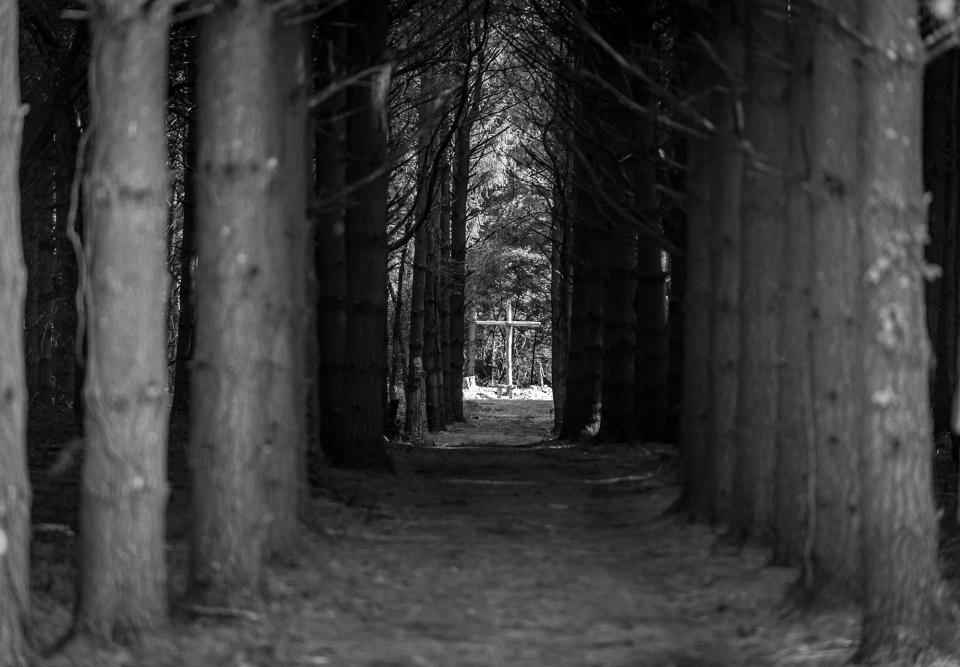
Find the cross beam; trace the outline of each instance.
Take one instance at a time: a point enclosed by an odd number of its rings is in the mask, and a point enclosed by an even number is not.
[[[506,320],[476,320],[476,325],[484,325],[499,326],[506,329],[506,353],[507,375],[507,387],[513,387],[513,372],[512,353],[514,328],[518,327],[533,328],[537,328],[542,326],[542,322],[513,320],[512,302],[508,300],[506,304]]]

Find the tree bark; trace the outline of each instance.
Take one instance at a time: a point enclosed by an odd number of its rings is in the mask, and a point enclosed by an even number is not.
[[[744,164],[744,157],[737,133],[737,120],[733,109],[741,105],[740,92],[743,85],[745,48],[743,19],[730,7],[717,19],[721,25],[718,52],[729,71],[720,74],[724,89],[713,96],[714,120],[718,131],[714,139],[713,177],[713,214],[715,219],[710,240],[712,293],[712,333],[710,361],[712,379],[710,387],[709,462],[706,467],[712,477],[705,482],[711,487],[710,497],[714,508],[714,518],[729,520],[732,507],[731,495],[737,438],[736,426],[738,377],[738,361],[740,354],[740,313],[742,188]]]
[[[811,106],[811,49],[812,25],[809,18],[801,16],[791,23],[789,38],[791,57],[789,100],[789,169],[787,173],[785,225],[780,259],[782,264],[781,311],[778,346],[781,361],[779,365],[775,463],[773,561],[781,565],[798,566],[804,561],[810,516],[810,458],[813,445],[812,426],[810,315],[811,210],[807,187],[807,144],[813,112]]]
[[[271,515],[266,544],[267,556],[291,558],[299,533],[299,504],[306,481],[305,472],[308,412],[312,379],[309,372],[308,324],[313,321],[312,306],[315,301],[308,281],[312,256],[311,228],[307,215],[307,196],[309,168],[307,99],[311,57],[309,27],[299,23],[285,24],[282,14],[275,22],[276,78],[281,105],[282,129],[280,161],[283,200],[273,268],[270,310],[274,326],[272,364],[266,378],[266,397],[270,438],[270,464],[267,469],[266,489]]]
[[[917,653],[952,635],[937,558],[937,520],[933,502],[931,440],[927,377],[929,346],[924,325],[923,287],[926,271],[922,248],[926,240],[926,204],[921,183],[921,147],[923,46],[914,22],[913,7],[902,3],[870,0],[861,3],[863,35],[873,44],[884,44],[885,50],[864,52],[862,158],[858,187],[865,290],[861,313],[866,407],[862,423],[862,455],[865,599],[860,659],[871,664],[915,664]]]
[[[848,35],[832,27],[838,20],[857,25],[859,0],[839,0],[833,4],[831,18],[816,22],[813,35],[812,114],[808,138],[810,207],[812,219],[810,281],[810,337],[813,446],[813,495],[809,508],[817,513],[811,519],[814,529],[809,557],[805,559],[805,568],[812,565],[815,571],[803,573],[810,597],[858,597],[862,588],[861,512],[858,440],[862,400],[861,342],[857,324],[862,273],[856,217],[857,141],[859,134],[860,100],[856,42]]]
[[[318,204],[314,212],[316,219],[317,329],[317,350],[319,358],[317,382],[320,430],[320,448],[325,456],[336,456],[336,444],[343,431],[343,406],[342,402],[343,368],[347,337],[346,300],[347,296],[345,243],[346,127],[344,116],[346,93],[342,90],[332,96],[317,112],[315,156]],[[328,65],[320,74],[321,87],[335,84],[344,76],[341,70],[346,48],[345,28],[331,28],[324,45],[327,50],[317,61]],[[309,458],[310,475],[314,477],[319,475],[323,460],[319,452],[313,451]]]
[[[466,242],[467,197],[469,188],[472,118],[468,113],[457,128],[455,138],[451,201],[451,255],[450,278],[450,364],[448,370],[449,377],[451,421],[463,421],[463,390],[465,343],[464,338],[465,322]]]
[[[356,0],[347,7],[353,27],[348,37],[348,61],[360,67],[383,65],[379,72],[369,75],[347,90],[347,141],[349,158],[346,170],[346,183],[355,190],[347,203],[345,247],[347,274],[347,348],[345,352],[344,405],[344,429],[342,441],[331,443],[330,463],[338,466],[359,469],[393,469],[386,450],[384,438],[386,407],[386,296],[387,262],[386,222],[388,175],[386,147],[387,143],[387,108],[390,74],[388,64],[384,61],[390,9],[386,0]]]
[[[762,6],[762,0],[751,0],[747,7],[748,22],[746,72],[747,86],[745,139],[753,150],[753,159],[747,164],[744,176],[741,237],[740,346],[736,457],[734,488],[735,529],[739,536],[766,545],[772,543],[774,528],[774,499],[776,452],[775,439],[771,437],[778,425],[780,295],[786,192],[786,182],[783,176],[788,167],[788,143],[783,140],[789,133],[787,72],[781,65],[786,56],[786,6],[780,11]]]
[[[713,257],[710,251],[713,223],[713,181],[710,167],[711,143],[705,138],[689,137],[687,149],[686,218],[687,222],[686,291],[684,303],[684,345],[685,355],[680,426],[680,452],[683,475],[682,509],[698,520],[713,521],[715,508],[711,491],[711,476],[712,444],[709,438],[709,427],[712,420],[711,399],[712,370],[710,361],[711,343],[713,335],[712,294]],[[709,68],[704,60],[690,74],[689,89],[700,93],[707,84]],[[707,104],[703,104],[702,112],[707,113]]]
[[[190,571],[190,594],[208,604],[234,605],[262,594],[264,543],[271,518],[263,471],[271,464],[271,448],[278,444],[263,392],[264,381],[274,370],[274,302],[276,250],[275,221],[280,219],[279,100],[273,56],[276,50],[271,7],[257,0],[245,0],[217,9],[202,19],[198,63],[198,217],[197,324],[192,386],[191,464],[193,477],[193,524]]]
[[[166,312],[168,276],[164,261],[166,241],[168,179],[165,135],[169,3],[102,1],[91,4],[92,49],[90,79],[92,140],[85,183],[86,227],[84,252],[86,268],[87,373],[83,391],[86,433],[80,513],[80,576],[75,631],[99,641],[134,642],[141,634],[163,629],[168,622],[164,519],[168,490],[166,472],[167,419]]]
[[[0,0],[0,154],[8,157],[0,162],[0,268],[0,362],[0,393],[5,398],[0,404],[0,545],[0,664],[15,667],[24,667],[28,664],[24,633],[29,611],[30,527],[31,493],[26,466],[26,425],[27,403],[23,332],[26,274],[20,228],[19,158],[25,109],[20,102],[20,89],[18,43],[18,4],[13,0]]]

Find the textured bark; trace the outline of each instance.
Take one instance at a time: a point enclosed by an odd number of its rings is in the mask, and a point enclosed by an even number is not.
[[[597,253],[595,247],[596,230],[593,221],[596,211],[591,202],[592,194],[580,183],[575,199],[573,233],[572,260],[575,265],[571,301],[570,334],[568,350],[567,374],[564,393],[563,423],[559,435],[561,439],[574,440],[595,436],[599,427],[602,365],[603,299],[603,283],[597,271]]]
[[[923,299],[924,266],[923,245],[926,241],[926,203],[921,184],[922,44],[913,21],[913,6],[891,1],[862,0],[862,32],[872,43],[889,45],[890,52],[867,52],[863,75],[862,159],[859,185],[865,293],[860,314],[866,401],[862,424],[862,455],[865,597],[860,659],[871,664],[915,664],[918,652],[953,634],[937,562],[937,520],[933,503],[931,439],[927,376],[929,357]]]
[[[435,205],[428,215],[426,223],[426,275],[424,296],[423,321],[424,340],[423,363],[426,376],[426,401],[428,428],[432,433],[443,428],[442,383],[441,373],[440,342],[439,292],[440,254],[438,245],[439,225],[439,211]]]
[[[812,110],[808,140],[810,201],[812,221],[810,280],[810,337],[814,480],[812,550],[804,565],[812,565],[814,572],[805,572],[804,578],[813,596],[859,596],[862,579],[862,561],[858,440],[862,395],[861,346],[858,328],[860,283],[862,278],[856,216],[857,140],[859,129],[860,102],[856,44],[849,35],[833,28],[833,20],[816,24],[813,41]],[[842,0],[833,4],[836,19],[856,25],[859,0]]]
[[[782,140],[790,131],[787,101],[788,73],[780,64],[786,58],[787,16],[762,6],[762,0],[751,0],[747,9],[748,16],[746,72],[748,91],[745,106],[745,136],[756,156],[746,166],[743,188],[741,243],[741,327],[737,427],[738,434],[734,486],[734,511],[735,529],[740,536],[767,545],[772,544],[776,453],[776,439],[771,437],[778,425],[778,393],[780,306],[784,220],[786,216],[786,173],[789,143]]]
[[[551,379],[553,393],[554,414],[553,433],[558,434],[562,427],[566,380],[571,306],[572,266],[570,248],[572,233],[571,221],[567,199],[567,187],[555,186],[551,226]],[[567,172],[560,175],[566,186]]]
[[[271,274],[276,259],[276,221],[281,216],[279,172],[279,101],[273,57],[275,50],[271,9],[259,0],[245,0],[210,13],[202,19],[198,63],[198,214],[197,324],[192,386],[191,464],[193,479],[193,524],[190,571],[190,593],[209,604],[238,604],[262,594],[264,542],[271,519],[263,476],[278,436],[271,424],[263,391],[264,381],[275,370],[274,280]]]
[[[29,614],[29,559],[31,494],[26,465],[26,414],[27,404],[23,333],[26,274],[20,232],[20,196],[18,172],[24,109],[21,105],[18,60],[18,9],[15,0],[0,0],[0,154],[9,157],[0,162],[0,264],[0,357],[0,472],[0,664],[12,667],[26,667],[27,655],[23,630]]]
[[[632,305],[636,313],[635,324],[636,357],[634,361],[635,393],[634,417],[639,437],[649,441],[663,441],[667,436],[670,388],[669,383],[670,359],[667,319],[664,303],[666,295],[662,250],[649,235],[639,234],[635,251],[636,279],[636,297]],[[636,212],[647,229],[661,231],[656,170],[657,152],[656,125],[646,119],[636,119],[634,150],[636,155],[630,164],[630,184],[633,188]],[[636,62],[642,62],[646,55],[656,49],[654,38],[651,3],[635,3],[632,12],[633,35],[630,43]],[[638,104],[648,108],[656,104],[652,94],[642,85],[635,85],[632,95]]]
[[[344,429],[342,441],[331,443],[330,463],[347,468],[392,468],[383,437],[386,411],[386,296],[387,266],[386,220],[388,173],[386,161],[387,128],[386,108],[389,89],[389,68],[383,68],[347,90],[347,142],[349,158],[346,171],[347,184],[355,189],[346,207],[347,325],[348,346],[345,352],[344,405]],[[364,0],[347,6],[353,27],[348,37],[348,61],[360,67],[383,64],[390,10],[386,0]]]
[[[462,402],[462,382],[458,377],[459,391],[454,391],[450,374],[450,369],[452,364],[451,347],[451,266],[452,262],[451,249],[451,177],[449,160],[444,156],[441,161],[440,192],[440,270],[439,293],[440,329],[440,357],[439,372],[442,384],[441,390],[442,404],[441,422],[446,425],[452,418],[454,400]]]
[[[343,428],[342,388],[344,356],[347,338],[346,301],[345,217],[346,159],[345,151],[346,127],[343,115],[346,102],[346,91],[340,91],[329,99],[316,113],[315,166],[319,206],[315,209],[317,296],[316,301],[317,323],[317,351],[319,358],[317,386],[320,429],[320,446],[325,455],[335,455],[335,443],[340,439]],[[340,69],[346,46],[344,29],[336,29],[325,43],[326,51],[317,61],[328,66],[319,73],[321,88],[335,83],[342,75]],[[312,478],[319,474],[323,458],[314,450],[309,457]]]
[[[270,456],[266,474],[266,491],[271,515],[266,542],[266,555],[290,558],[299,534],[298,508],[305,480],[308,401],[312,384],[308,372],[308,324],[313,321],[312,305],[315,301],[310,291],[311,230],[307,215],[307,194],[309,169],[306,95],[310,74],[310,31],[300,23],[284,24],[282,15],[276,23],[276,78],[281,105],[282,149],[280,153],[282,201],[270,277],[274,282],[269,306],[274,329],[271,365],[264,379],[270,439]]]
[[[457,128],[455,138],[451,200],[451,254],[450,277],[450,337],[448,379],[450,390],[451,421],[463,421],[463,386],[465,347],[464,334],[465,330],[466,232],[467,198],[470,175],[470,155],[471,117],[467,116]]]
[[[812,412],[810,388],[810,302],[811,222],[807,183],[807,143],[811,115],[811,23],[799,16],[792,24],[790,36],[791,58],[789,101],[789,154],[786,190],[786,212],[782,251],[781,315],[778,347],[781,361],[779,365],[774,498],[774,563],[791,566],[801,565],[804,557],[809,516],[809,473],[812,442]]]
[[[424,307],[428,273],[426,264],[428,227],[422,223],[415,233],[411,286],[409,325],[410,325],[407,382],[405,431],[422,430],[423,425],[417,423],[421,408],[418,404],[418,398],[426,388],[421,386],[425,380],[423,376],[424,338]]]
[[[727,64],[723,91],[714,95],[713,104],[717,132],[714,139],[712,212],[714,219],[710,241],[712,280],[712,315],[710,421],[707,441],[712,443],[707,468],[715,518],[729,519],[731,510],[731,496],[737,437],[736,427],[738,376],[738,361],[740,354],[740,309],[741,203],[744,157],[736,131],[737,120],[733,111],[740,101],[736,97],[741,89],[745,55],[744,26],[731,8],[729,14],[718,18],[722,25],[718,49],[722,61]]]
[[[648,441],[662,441],[667,434],[669,362],[668,333],[664,304],[666,275],[663,269],[661,249],[648,237],[642,235],[638,238],[636,250],[636,266],[637,282],[635,303],[631,304],[636,311],[636,358],[635,362],[636,394],[636,422],[639,436]],[[638,209],[645,223],[652,228],[658,226],[658,202],[654,158],[656,150],[652,125],[645,123],[641,130],[641,163],[637,165],[634,178]]]
[[[712,256],[709,248],[713,222],[713,187],[710,146],[707,140],[692,137],[688,139],[686,199],[687,238],[686,275],[687,286],[684,304],[684,344],[685,356],[680,426],[680,451],[683,474],[682,506],[693,518],[706,521],[713,520],[715,510],[711,490],[712,443],[710,439],[712,370],[710,360],[713,321],[712,316]],[[690,75],[691,90],[702,90],[709,69],[704,62]]]
[[[86,213],[84,252],[86,268],[87,373],[83,391],[85,440],[80,515],[80,572],[74,629],[99,641],[134,642],[140,634],[160,630],[168,623],[164,518],[168,491],[166,471],[167,418],[166,313],[168,278],[165,264],[168,182],[165,131],[169,4],[113,0],[91,3],[92,50],[90,80],[92,142],[88,154],[88,172],[84,182]]]

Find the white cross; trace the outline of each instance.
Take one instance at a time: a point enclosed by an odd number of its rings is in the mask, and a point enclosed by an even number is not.
[[[514,327],[520,327],[535,328],[543,326],[541,322],[527,321],[513,321],[512,302],[508,300],[506,304],[506,318],[504,321],[490,320],[485,321],[477,320],[476,325],[494,325],[506,328],[506,353],[507,375],[507,387],[513,387],[513,370],[512,357],[513,337]]]

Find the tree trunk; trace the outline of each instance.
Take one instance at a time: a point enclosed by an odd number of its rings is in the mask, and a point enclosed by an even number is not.
[[[466,324],[467,326],[467,335],[464,368],[464,374],[465,378],[475,378],[476,372],[476,332],[477,309],[475,303],[469,307],[469,312]]]
[[[728,16],[718,17],[722,25],[718,50],[721,61],[725,63],[729,71],[716,73],[722,77],[724,91],[714,95],[713,104],[717,133],[714,140],[713,175],[713,214],[715,219],[710,240],[713,303],[710,361],[712,375],[708,442],[712,442],[707,469],[713,477],[706,482],[710,485],[715,518],[729,519],[732,508],[731,496],[737,437],[736,427],[738,376],[738,361],[740,354],[740,311],[741,203],[744,157],[737,130],[734,108],[740,106],[739,92],[742,88],[745,56],[744,26],[730,7]]]
[[[636,270],[636,294],[634,302],[626,305],[635,311],[636,356],[633,371],[636,386],[633,410],[638,435],[648,441],[661,441],[666,438],[670,389],[669,385],[670,355],[665,300],[666,296],[663,252],[648,234],[639,234],[634,250]],[[629,177],[634,190],[636,212],[645,228],[662,232],[658,201],[656,167],[658,151],[655,122],[642,118],[636,120],[636,155],[632,161]],[[634,37],[631,41],[633,56],[638,62],[655,49],[652,11],[648,3],[637,3],[633,10]],[[631,96],[643,107],[651,107],[657,103],[643,85],[636,84]]]
[[[27,404],[23,333],[26,275],[20,231],[19,160],[23,120],[26,109],[20,104],[20,91],[18,43],[18,6],[14,0],[0,0],[0,154],[8,157],[0,162],[0,268],[0,361],[0,392],[6,398],[0,405],[0,552],[0,664],[12,667],[26,667],[27,655],[23,631],[29,614],[30,522],[31,494],[26,465],[26,418]]]
[[[862,565],[858,443],[862,395],[861,346],[857,324],[862,273],[855,204],[860,105],[856,42],[824,21],[816,23],[813,39],[812,110],[808,137],[810,210],[812,215],[810,282],[812,428],[814,435],[813,497],[810,502],[814,529],[809,557],[804,562],[815,570],[803,574],[812,597],[859,597],[862,581]],[[857,24],[858,0],[844,0],[833,3],[834,20]]]
[[[695,519],[710,521],[716,517],[710,482],[711,477],[712,445],[709,435],[709,428],[712,421],[711,398],[711,342],[713,337],[712,294],[713,258],[710,251],[710,239],[713,234],[713,185],[711,169],[711,144],[706,139],[688,138],[686,197],[687,240],[686,273],[687,289],[684,302],[684,344],[685,356],[681,410],[680,451],[683,475],[682,507]],[[690,76],[690,90],[700,91],[706,83],[708,68],[704,62]]]
[[[803,562],[810,518],[810,459],[812,445],[811,351],[810,344],[811,219],[807,180],[806,152],[812,114],[811,103],[811,23],[809,18],[798,17],[791,23],[790,38],[791,59],[789,103],[789,152],[786,192],[786,207],[782,250],[779,256],[782,264],[781,309],[778,347],[781,361],[777,381],[779,391],[777,408],[774,509],[773,561],[784,566],[797,566]]]
[[[307,195],[309,166],[308,147],[307,86],[312,77],[308,70],[311,61],[309,27],[299,23],[285,24],[282,15],[276,22],[276,76],[282,108],[282,146],[280,161],[283,202],[273,268],[275,282],[270,291],[273,334],[273,360],[265,378],[267,411],[271,436],[270,463],[266,470],[266,493],[272,516],[266,541],[267,555],[290,558],[299,534],[298,506],[306,480],[304,476],[306,454],[308,401],[312,384],[308,371],[307,325],[312,319],[313,296],[307,283],[312,256],[311,229],[307,216]]]
[[[317,294],[316,304],[317,326],[317,350],[319,358],[317,382],[320,430],[320,444],[323,454],[329,457],[336,455],[336,443],[342,436],[344,425],[342,390],[344,378],[344,358],[347,341],[346,300],[347,296],[345,243],[346,131],[344,112],[346,93],[341,91],[329,98],[317,112],[315,157],[318,205],[315,211]],[[320,72],[321,87],[335,84],[344,76],[340,70],[346,47],[344,29],[333,28],[324,45],[328,51],[320,55],[317,62],[327,64],[329,68]],[[311,476],[318,476],[324,459],[315,450],[309,457]]]
[[[384,437],[386,406],[386,294],[387,264],[386,221],[388,176],[387,153],[387,108],[390,74],[384,60],[390,9],[386,0],[364,0],[347,6],[353,27],[348,37],[348,62],[360,67],[383,65],[381,71],[367,76],[347,90],[347,144],[349,157],[346,173],[347,184],[355,190],[347,203],[345,240],[347,276],[347,348],[345,352],[344,405],[344,431],[342,440],[332,444],[331,463],[340,467],[391,469],[392,464],[386,451]]]
[[[890,45],[897,53],[863,51],[863,119],[859,189],[865,293],[861,313],[866,407],[862,423],[862,455],[865,599],[860,658],[872,664],[915,664],[916,656],[935,642],[952,636],[937,559],[937,523],[932,490],[931,440],[927,376],[929,352],[923,305],[923,283],[926,271],[922,250],[926,239],[926,204],[921,183],[922,60],[923,46],[914,23],[914,7],[898,2],[869,0],[861,3],[863,35],[873,43]]]
[[[555,187],[551,226],[551,377],[554,409],[554,420],[552,432],[557,435],[562,428],[569,347],[569,328],[571,308],[572,265],[570,247],[572,236],[571,218],[568,205],[569,169],[565,168],[563,173],[557,176],[563,178],[563,184]]]
[[[786,58],[786,6],[780,12],[760,5],[764,0],[751,0],[747,8],[748,19],[746,72],[747,88],[745,138],[756,152],[754,160],[747,164],[744,176],[741,237],[740,346],[736,457],[734,485],[734,527],[739,536],[767,545],[771,543],[775,526],[773,518],[776,454],[775,438],[778,422],[778,395],[780,300],[786,191],[785,173],[788,167],[788,143],[783,140],[789,133],[787,72],[780,64]]]
[[[405,430],[409,432],[421,432],[424,425],[416,423],[420,416],[421,407],[418,402],[425,392],[425,387],[421,386],[424,381],[424,321],[425,295],[427,287],[427,240],[428,228],[424,221],[417,230],[414,239],[414,248],[411,287],[409,324],[410,328],[409,339]]]
[[[279,108],[274,55],[272,8],[258,0],[245,0],[216,10],[202,18],[198,66],[198,217],[197,324],[192,386],[191,462],[193,477],[193,531],[191,549],[190,586],[192,595],[209,604],[233,605],[262,594],[264,543],[271,518],[263,471],[271,464],[271,450],[277,443],[263,391],[264,381],[274,369],[274,314],[276,255],[276,220],[280,219]]]
[[[457,380],[460,391],[454,391],[450,375],[452,362],[451,349],[451,268],[452,261],[451,250],[451,177],[449,160],[444,156],[441,161],[440,193],[440,273],[439,288],[440,310],[440,361],[439,370],[442,383],[442,408],[441,421],[445,426],[452,418],[454,401],[462,401],[462,380]]]
[[[454,152],[451,201],[451,255],[450,278],[450,364],[448,368],[450,393],[451,421],[463,421],[463,379],[465,375],[464,364],[465,345],[464,336],[465,325],[466,235],[467,197],[469,187],[472,119],[468,114],[457,128]]]
[[[80,574],[75,629],[100,641],[134,642],[141,633],[159,630],[168,623],[164,517],[168,491],[166,471],[167,420],[166,313],[168,277],[165,264],[168,182],[165,134],[169,3],[107,1],[91,3],[92,52],[90,78],[92,141],[85,184],[86,228],[84,252],[86,264],[87,373],[83,393],[85,408],[85,444],[80,514]]]
[[[439,224],[439,212],[434,204],[425,222],[426,232],[426,282],[424,296],[423,339],[423,363],[426,376],[426,401],[428,428],[432,433],[442,429],[442,395],[441,388],[439,348],[440,325],[438,291],[440,264],[440,255],[438,246]]]

